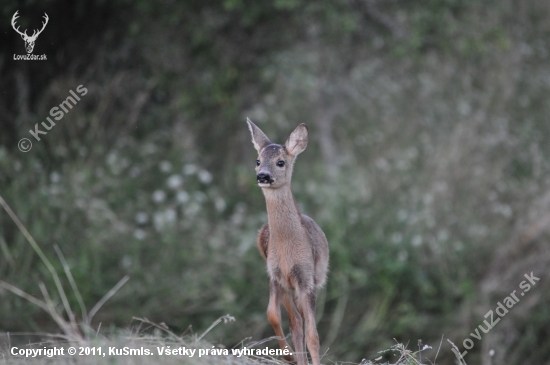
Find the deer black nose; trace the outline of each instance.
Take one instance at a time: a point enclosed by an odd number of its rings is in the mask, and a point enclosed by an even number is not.
[[[271,183],[272,181],[270,175],[265,173],[261,173],[257,175],[257,182],[260,183]]]

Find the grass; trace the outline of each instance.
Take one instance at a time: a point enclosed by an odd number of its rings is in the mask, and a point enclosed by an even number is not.
[[[59,248],[54,248],[61,263],[67,280],[78,304],[82,320],[77,322],[75,312],[69,302],[60,278],[54,267],[30,233],[4,199],[0,195],[0,204],[16,225],[48,270],[53,280],[62,305],[57,305],[50,295],[50,291],[42,281],[38,285],[44,299],[39,299],[0,279],[0,287],[31,302],[48,313],[62,331],[58,334],[16,334],[15,341],[21,335],[39,337],[40,341],[22,345],[12,341],[13,334],[7,334],[7,340],[4,344],[0,343],[0,364],[119,364],[123,365],[146,364],[214,364],[218,365],[241,364],[271,364],[288,365],[281,357],[253,353],[241,356],[233,350],[245,348],[255,350],[265,350],[265,342],[274,341],[276,336],[255,342],[245,339],[234,348],[226,348],[222,345],[214,345],[206,341],[205,337],[217,324],[235,321],[231,315],[222,316],[199,335],[187,334],[176,335],[164,323],[158,324],[143,318],[133,318],[139,325],[132,330],[119,330],[101,333],[101,323],[98,328],[93,328],[91,323],[94,316],[109,299],[129,280],[129,276],[124,277],[88,311],[73,277],[69,266]],[[403,344],[397,343],[390,348],[381,352],[371,360],[364,359],[359,365],[422,365],[422,352],[431,347],[425,346],[417,351],[410,350]],[[396,362],[381,362],[389,354],[394,356]],[[75,348],[76,354],[69,354],[69,348]],[[337,365],[339,361],[330,361]],[[435,365],[435,360],[428,363]]]

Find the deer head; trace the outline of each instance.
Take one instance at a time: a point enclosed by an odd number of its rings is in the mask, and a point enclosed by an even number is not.
[[[284,145],[279,145],[271,142],[267,136],[251,121],[247,117],[247,121],[252,137],[252,141],[255,148],[258,152],[259,156],[256,162],[256,169],[258,186],[262,188],[275,189],[286,185],[290,185],[294,162],[299,153],[304,151],[307,146],[308,140],[308,129],[304,123],[301,124],[293,131]]]
[[[42,29],[38,30],[34,30],[32,35],[30,37],[26,33],[27,29],[23,32],[19,31],[19,25],[16,29],[16,20],[19,16],[18,11],[13,15],[11,23],[14,30],[19,34],[20,34],[25,43],[26,52],[31,54],[34,48],[35,42],[39,34],[43,31],[47,24],[49,19],[46,13],[44,14],[45,22],[42,23]]]

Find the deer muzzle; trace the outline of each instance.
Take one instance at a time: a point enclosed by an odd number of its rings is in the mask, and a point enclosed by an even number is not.
[[[270,175],[266,173],[259,173],[257,176],[257,180],[258,184],[271,184],[273,181]]]

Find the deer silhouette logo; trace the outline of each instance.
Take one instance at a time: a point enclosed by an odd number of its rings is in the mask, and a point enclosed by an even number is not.
[[[19,16],[17,10],[16,13],[13,15],[11,23],[14,30],[19,34],[20,34],[25,43],[25,47],[28,54],[32,53],[34,48],[35,42],[37,38],[45,28],[49,20],[48,14],[44,13],[45,22],[42,23],[42,28],[38,32],[35,28],[31,36],[27,35],[27,29],[23,32],[19,31],[19,26],[16,27],[16,20]]]

